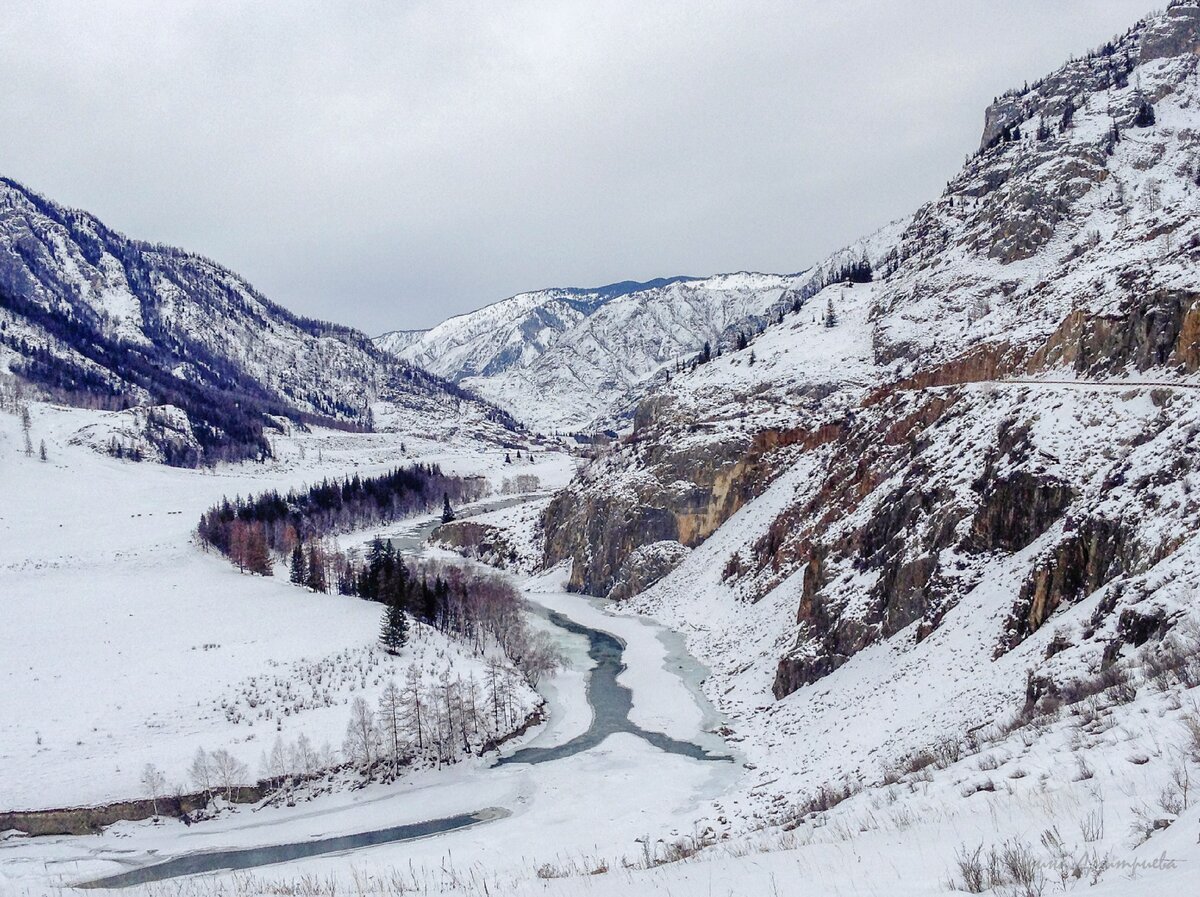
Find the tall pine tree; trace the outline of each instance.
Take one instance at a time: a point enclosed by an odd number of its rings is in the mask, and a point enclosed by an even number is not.
[[[305,585],[307,580],[308,572],[304,549],[298,541],[292,552],[290,566],[290,580],[293,584],[300,585]]]
[[[408,619],[399,601],[390,602],[384,611],[381,625],[380,640],[386,651],[392,655],[398,654],[400,649],[406,644],[408,637]]]

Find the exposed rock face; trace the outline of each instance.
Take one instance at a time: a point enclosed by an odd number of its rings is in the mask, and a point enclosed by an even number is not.
[[[980,551],[1017,551],[1032,543],[1059,519],[1076,494],[1070,485],[1055,477],[1039,477],[1026,470],[1018,470],[1006,476],[985,480],[977,485],[981,494],[981,502],[973,517],[965,547]]]
[[[503,530],[494,526],[469,520],[459,520],[439,526],[430,537],[432,543],[455,550],[467,557],[494,566],[507,569],[517,569],[519,558],[518,551],[508,540]]]
[[[595,595],[609,595],[625,562],[634,550],[653,543],[674,542],[690,547],[700,543],[750,498],[765,472],[753,459],[744,456],[745,443],[706,447],[703,451],[664,452],[652,467],[654,473],[620,494],[608,494],[602,489],[571,487],[553,498],[544,516],[546,567],[565,559],[574,560],[569,588]],[[605,465],[593,472],[601,481],[605,474]]]
[[[210,803],[207,795],[197,793],[187,795],[162,797],[155,801],[143,799],[116,802],[99,806],[7,812],[0,813],[0,831],[17,831],[32,835],[79,835],[94,834],[111,824],[123,821],[138,821],[153,818],[156,808],[159,815],[175,818],[204,809]],[[253,786],[242,786],[231,795],[233,803],[256,803],[269,793],[269,783],[261,782]]]
[[[1148,288],[1135,276],[1130,276],[1124,285],[1128,291],[1117,314],[1100,315],[1074,310],[1064,319],[1034,363],[1048,365],[1056,363],[1070,365],[1076,372],[1089,376],[1112,374],[1131,369],[1141,372],[1157,367],[1170,367],[1188,373],[1200,370],[1200,294],[1189,290],[1157,290]]]
[[[1194,211],[1200,184],[1200,93],[1196,51],[1200,44],[1200,7],[1177,3],[1104,48],[997,102],[989,111],[981,151],[902,229],[870,285],[829,285],[743,350],[679,375],[638,407],[633,437],[560,496],[546,530],[558,529],[546,560],[575,559],[577,588],[605,595],[638,546],[668,538],[696,547],[745,503],[755,503],[736,523],[748,530],[702,599],[781,609],[771,643],[781,646],[772,690],[779,699],[841,667],[858,652],[883,640],[915,650],[946,643],[946,627],[972,628],[963,615],[989,607],[980,656],[1013,651],[1085,597],[1104,590],[1087,630],[1037,648],[1038,658],[1060,661],[1082,645],[1134,644],[1163,631],[1159,604],[1131,609],[1134,579],[1141,595],[1157,594],[1170,577],[1147,578],[1195,538],[1194,436],[1200,431],[1200,394],[1189,375],[1200,371],[1200,244]],[[703,580],[691,558],[645,593],[638,605],[681,614],[689,599],[673,585]],[[762,473],[741,467],[771,433],[775,444],[758,458]],[[784,473],[792,491],[755,498]],[[1134,121],[1146,104],[1155,104],[1156,124]]]
[[[1164,58],[1194,55],[1200,51],[1200,9],[1191,2],[1170,6],[1163,17],[1136,24],[1117,44],[1108,44],[1095,55],[1074,61],[1040,81],[1035,87],[1007,93],[987,108],[980,149],[994,146],[1006,128],[1029,120],[1031,108],[1040,103],[1042,118],[1053,124],[1059,124],[1068,97],[1077,103],[1080,97],[1126,83],[1134,64],[1143,64]]]
[[[675,542],[690,548],[701,543],[750,500],[760,494],[795,453],[831,440],[840,429],[836,423],[809,430],[805,428],[771,428],[759,431],[751,440],[741,436],[681,445],[669,443],[660,432],[651,440],[646,430],[634,430],[633,439],[636,450],[627,448],[594,464],[582,476],[552,499],[543,517],[546,568],[568,558],[574,562],[568,588],[598,596],[619,597],[610,593],[626,561],[637,548],[661,542]],[[621,473],[638,450],[642,471],[630,478]],[[662,422],[643,411],[640,420]],[[624,577],[627,583],[641,578],[630,574]],[[633,594],[622,588],[620,598]],[[607,486],[620,481],[620,489]],[[638,440],[647,439],[643,449]]]
[[[1139,47],[1139,61],[1143,63],[1163,58],[1200,53],[1200,8],[1191,2],[1174,5],[1168,9],[1162,18],[1152,20],[1146,28]]]
[[[613,600],[624,600],[640,593],[656,583],[678,566],[688,554],[689,550],[679,542],[671,541],[653,543],[637,548],[628,555],[617,574],[614,584],[607,596]]]
[[[1088,518],[1079,524],[1042,559],[1038,562],[1022,587],[997,653],[1009,650],[1037,630],[1060,605],[1092,593],[1118,575],[1133,571],[1141,556],[1127,528],[1119,522],[1098,518]]]

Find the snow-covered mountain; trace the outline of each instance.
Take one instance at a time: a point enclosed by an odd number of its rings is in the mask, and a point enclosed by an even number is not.
[[[536,358],[563,333],[611,300],[624,295],[690,279],[681,277],[643,283],[623,282],[593,289],[575,288],[549,289],[518,294],[469,313],[448,319],[412,341],[401,338],[407,345],[392,347],[397,341],[388,333],[376,340],[384,348],[404,350],[404,355],[431,371],[454,380],[470,377],[495,375]]]
[[[751,758],[776,773],[782,738],[811,769],[877,775],[881,758],[969,730],[1007,709],[1032,708],[1118,659],[1149,656],[1169,633],[1184,633],[1200,619],[1200,537],[1195,526],[1200,464],[1200,167],[1200,6],[1178,2],[1103,47],[1022,90],[1007,94],[988,110],[982,145],[938,197],[880,240],[873,276],[829,283],[747,345],[654,386],[636,408],[633,433],[585,469],[550,505],[545,517],[545,566],[570,559],[572,587],[592,594],[634,598],[635,607],[691,634],[689,642],[714,672],[709,694],[773,749]],[[871,721],[875,735],[851,741],[843,726],[849,706]]]
[[[462,419],[510,427],[507,416],[457,387],[377,349],[367,337],[351,328],[298,317],[262,296],[241,277],[212,261],[171,247],[132,240],[113,231],[87,212],[64,208],[10,180],[0,179],[0,372],[9,370],[56,399],[117,410],[133,405],[173,406],[186,412],[193,438],[181,438],[181,428],[172,427],[170,461],[177,463],[258,456],[265,448],[263,425],[273,416],[365,426],[375,417],[428,431]]]
[[[715,348],[733,343],[737,331],[752,332],[762,326],[768,311],[811,287],[816,271],[791,276],[742,272],[705,278],[670,277],[645,283],[625,282],[594,289],[555,289],[521,294],[440,324],[398,354],[493,401],[529,425],[543,431],[593,429],[611,424],[613,416],[631,407],[655,373],[663,377],[679,363],[688,363],[707,341]]]
[[[428,329],[403,329],[388,332],[374,338],[373,341],[379,349],[393,356],[399,356],[401,352],[420,340],[427,333]]]

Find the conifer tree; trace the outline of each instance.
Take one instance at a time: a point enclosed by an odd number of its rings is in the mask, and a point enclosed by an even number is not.
[[[298,541],[292,552],[290,566],[290,581],[294,584],[303,586],[306,582],[308,573],[305,554],[302,546]]]
[[[441,519],[443,523],[449,523],[456,519],[456,516],[451,507],[448,493],[444,493],[444,504]]]
[[[400,649],[406,644],[408,637],[408,623],[407,616],[399,600],[392,600],[384,610],[381,626],[380,640],[388,654],[394,655],[398,654]]]
[[[1143,98],[1140,102],[1136,115],[1133,122],[1134,127],[1145,128],[1153,126],[1156,121],[1155,113],[1152,105]]]
[[[21,422],[24,438],[24,449],[26,457],[32,457],[33,453],[33,447],[30,434],[31,428],[31,418],[28,407],[23,405],[21,409]]]
[[[1072,98],[1068,97],[1065,102],[1060,122],[1060,131],[1065,131],[1073,126],[1073,117],[1076,110],[1075,104]]]
[[[328,585],[326,577],[324,553],[319,545],[312,543],[309,548],[307,560],[307,573],[306,586],[318,592],[328,592]]]

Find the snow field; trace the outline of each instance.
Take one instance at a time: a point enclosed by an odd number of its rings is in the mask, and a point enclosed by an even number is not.
[[[225,559],[192,545],[191,533],[202,511],[223,497],[294,486],[355,470],[368,473],[416,460],[439,462],[450,472],[503,478],[503,452],[493,447],[443,444],[391,434],[299,433],[276,439],[276,461],[206,472],[119,461],[70,443],[72,435],[106,413],[33,404],[32,439],[47,442],[49,461],[24,457],[19,421],[0,413],[0,631],[5,634],[0,663],[0,717],[9,721],[0,733],[0,808],[25,809],[85,804],[141,796],[140,773],[145,762],[162,768],[170,788],[192,789],[185,770],[197,748],[228,748],[258,777],[260,756],[279,735],[290,741],[303,732],[316,747],[326,740],[340,748],[351,697],[362,695],[372,702],[390,675],[399,678],[412,660],[431,672],[446,666],[483,680],[483,662],[424,626],[398,659],[375,652],[380,606],[341,596],[309,593],[290,584],[282,567],[273,579],[240,575]],[[319,698],[296,700],[306,682],[295,681],[292,699],[276,694],[277,682],[326,666]],[[570,459],[543,454],[531,468],[551,487],[572,470]]]

